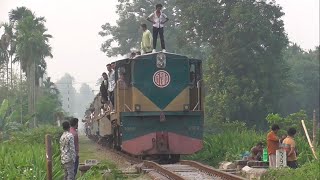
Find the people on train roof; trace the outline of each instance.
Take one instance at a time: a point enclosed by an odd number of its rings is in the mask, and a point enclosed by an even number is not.
[[[155,12],[149,15],[147,19],[149,21],[152,23],[153,23],[153,51],[151,52],[156,52],[156,46],[158,34],[159,34],[160,38],[161,46],[163,52],[165,52],[165,47],[164,34],[163,36],[164,30],[164,24],[169,20],[167,16],[161,11],[163,6],[161,5],[163,4],[158,4],[157,3]]]
[[[153,38],[150,31],[147,29],[147,25],[146,24],[142,24],[141,27],[143,32],[142,37],[141,46],[141,50],[142,54],[147,54],[152,52],[152,48]]]

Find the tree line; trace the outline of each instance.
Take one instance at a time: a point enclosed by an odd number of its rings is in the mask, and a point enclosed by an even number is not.
[[[141,40],[140,24],[145,23],[151,28],[151,24],[146,21],[146,17],[155,10],[155,4],[159,3],[163,4],[165,13],[170,19],[165,28],[165,37],[167,48],[170,52],[184,54],[194,58],[203,59],[204,75],[206,90],[206,120],[207,126],[214,122],[242,121],[251,127],[255,126],[260,129],[267,128],[266,116],[270,113],[279,113],[285,116],[303,109],[311,118],[311,113],[315,108],[319,113],[319,47],[307,52],[302,50],[298,45],[290,42],[286,34],[282,18],[284,14],[281,7],[273,1],[249,0],[221,0],[217,1],[207,0],[193,0],[149,1],[139,0],[132,2],[128,0],[121,0],[116,7],[119,18],[114,26],[106,22],[99,33],[105,40],[100,49],[108,56],[114,56],[127,53],[134,49],[139,49],[139,44]],[[117,42],[117,47],[111,46]]]
[[[45,24],[46,21],[44,17],[39,17],[29,9],[25,7],[19,7],[9,12],[9,22],[1,22],[0,27],[2,31],[0,42],[0,70],[1,74],[0,79],[1,83],[0,88],[0,103],[2,103],[0,107],[0,131],[10,124],[16,124],[36,127],[38,123],[53,123],[57,113],[61,111],[61,103],[59,99],[59,92],[55,85],[46,74],[46,58],[52,58],[52,49],[49,42],[52,37],[47,31]]]

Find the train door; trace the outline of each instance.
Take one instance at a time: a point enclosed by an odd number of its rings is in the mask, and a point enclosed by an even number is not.
[[[194,110],[192,111],[199,110],[203,110],[202,107],[202,85],[202,68],[201,61],[199,60],[194,59],[190,59],[189,63],[190,87],[190,110]]]
[[[113,147],[116,149],[120,149],[121,145],[121,124],[120,113],[122,112],[126,112],[131,111],[132,98],[131,87],[131,60],[128,59],[116,62],[116,66],[115,70],[116,70],[115,78],[116,82],[115,97],[115,106],[116,114],[111,115],[111,119],[113,135]]]

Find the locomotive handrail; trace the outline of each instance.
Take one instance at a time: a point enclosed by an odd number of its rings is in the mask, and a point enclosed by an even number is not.
[[[197,81],[197,86],[198,100],[196,105],[193,110],[194,111],[199,108],[197,107],[199,106],[201,97],[200,96],[200,82],[203,80],[201,79]]]
[[[131,112],[132,112],[132,111],[127,104],[124,104],[127,109]]]

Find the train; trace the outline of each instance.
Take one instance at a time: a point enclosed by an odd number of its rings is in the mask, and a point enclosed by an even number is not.
[[[157,52],[153,53],[141,55],[132,58],[127,58],[115,61],[115,72],[116,86],[114,90],[114,111],[110,111],[101,101],[101,94],[96,95],[90,106],[85,113],[85,117],[83,122],[85,122],[89,137],[108,147],[123,151],[129,154],[146,158],[151,157],[168,159],[172,162],[176,162],[180,160],[180,155],[189,155],[200,151],[203,147],[204,111],[204,87],[202,69],[202,61],[198,59],[188,58],[187,56],[166,52]]]

